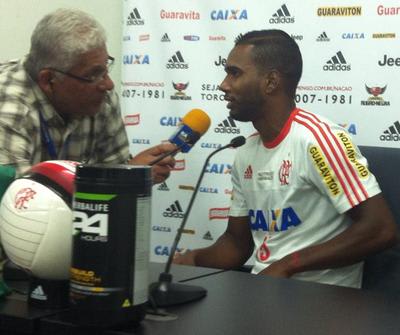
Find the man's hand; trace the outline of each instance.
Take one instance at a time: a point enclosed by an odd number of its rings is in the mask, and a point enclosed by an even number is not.
[[[169,143],[165,143],[152,147],[141,152],[132,158],[128,163],[132,165],[148,165],[164,153],[173,151],[177,147],[173,144]],[[169,177],[171,169],[175,166],[175,159],[171,156],[167,156],[159,162],[152,166],[152,178],[154,184],[160,183]]]
[[[280,260],[273,263],[265,269],[258,274],[273,276],[274,277],[289,278],[298,271],[296,270],[300,265],[300,255],[299,250],[293,253],[286,256]]]
[[[194,254],[195,253],[189,250],[185,250],[187,251],[180,252],[176,252],[173,259],[173,263],[175,264],[188,265],[195,266]]]

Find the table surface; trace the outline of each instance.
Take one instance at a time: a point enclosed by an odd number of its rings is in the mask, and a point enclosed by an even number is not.
[[[109,330],[101,333],[105,335],[124,335],[128,334],[149,335],[181,334],[234,335],[252,334],[285,335],[387,335],[398,334],[400,330],[400,319],[397,314],[400,309],[400,297],[378,293],[288,279],[280,279],[233,271],[220,272],[216,270],[181,266],[174,266],[172,270],[175,274],[174,281],[187,280],[187,284],[201,286],[208,291],[207,296],[201,300],[183,305],[166,308],[170,318],[149,316],[135,328],[120,330]],[[58,325],[60,319],[56,314],[42,318],[40,326]],[[86,334],[87,332],[63,327],[63,331],[56,334]],[[151,275],[155,280],[161,265],[152,265]],[[39,330],[36,334],[42,334]]]
[[[400,333],[400,297],[362,291],[361,290],[300,281],[289,279],[280,279],[232,271],[228,271],[193,280],[187,283],[204,287],[208,290],[208,296],[201,300],[177,307],[168,308],[168,312],[176,315],[177,319],[173,321],[156,321],[144,320],[138,328],[124,331],[111,331],[105,334],[110,335],[137,334],[141,335],[182,334],[232,335],[255,334],[283,335],[391,335]]]
[[[0,300],[0,334],[6,334],[6,330],[13,329],[17,335],[18,333],[34,334],[37,327],[37,320],[41,318],[55,314],[54,310],[38,308],[27,304],[27,296],[19,293],[13,293],[1,302]],[[172,272],[174,282],[183,282],[192,279],[199,278],[221,272],[223,270],[216,269],[177,265],[171,265],[171,274]],[[166,265],[159,263],[149,263],[149,283],[156,282],[158,279],[159,275],[164,269]],[[23,281],[21,282],[8,283],[12,287],[16,287],[19,291],[23,292],[28,290],[28,283]]]

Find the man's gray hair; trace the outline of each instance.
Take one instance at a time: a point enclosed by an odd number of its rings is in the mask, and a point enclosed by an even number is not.
[[[31,46],[25,66],[28,72],[35,81],[39,73],[42,68],[55,68],[63,71],[67,71],[76,64],[77,58],[84,53],[97,48],[105,47],[106,43],[106,34],[104,28],[91,16],[81,10],[73,9],[58,9],[42,18],[35,28],[31,37]]]

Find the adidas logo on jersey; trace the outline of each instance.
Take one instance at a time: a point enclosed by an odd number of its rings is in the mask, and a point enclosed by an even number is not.
[[[184,59],[180,51],[177,51],[168,61],[167,66],[166,64],[167,69],[188,69],[188,67],[189,67],[187,63],[185,63]]]
[[[383,132],[384,133],[380,136],[380,140],[383,141],[400,141],[400,122],[398,121],[397,121],[392,124],[394,125],[389,126],[389,128]]]
[[[172,204],[163,212],[163,216],[166,217],[179,218],[183,218],[183,211],[179,201],[176,200],[173,204]]]
[[[158,186],[157,190],[162,191],[168,191],[170,190],[167,185],[166,182],[162,182],[164,183],[161,183],[159,187]]]
[[[284,4],[283,4],[280,9],[277,10],[275,14],[273,14],[271,19],[269,21],[270,24],[289,23],[294,23],[295,19],[291,15],[286,5]]]
[[[45,294],[41,285],[39,285],[31,292],[30,296],[32,299],[41,300],[43,301],[48,299],[46,294]]]
[[[326,71],[351,71],[351,67],[349,63],[348,65],[341,51],[338,51],[335,56],[334,56],[329,60],[325,63],[327,64],[323,66],[323,70]]]
[[[252,179],[253,175],[252,167],[250,164],[246,169],[244,173],[244,179]]]
[[[208,231],[204,234],[203,239],[208,240],[213,240],[213,238],[210,232],[211,231]]]
[[[323,32],[317,37],[316,41],[319,42],[329,42],[330,40],[326,33],[327,32]]]
[[[170,42],[171,41],[167,33],[166,33],[162,36],[161,41],[162,42]]]
[[[229,117],[226,119],[220,123],[218,125],[214,130],[217,134],[218,133],[236,134],[240,134],[240,130],[237,126],[234,120],[230,117]]]
[[[127,20],[127,24],[128,26],[133,25],[144,25],[144,21],[141,17],[139,12],[136,7],[135,7],[129,15]]]

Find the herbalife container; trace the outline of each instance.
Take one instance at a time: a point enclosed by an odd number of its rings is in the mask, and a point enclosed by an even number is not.
[[[148,278],[151,211],[151,167],[147,166],[113,165],[96,164],[92,165],[78,165],[76,171],[76,187],[73,199],[73,249],[70,282],[70,303],[76,312],[73,316],[78,323],[103,327],[114,325],[139,322],[145,316],[144,308],[148,298]]]

